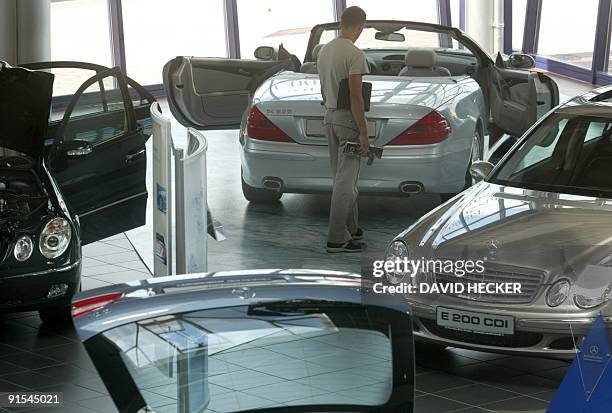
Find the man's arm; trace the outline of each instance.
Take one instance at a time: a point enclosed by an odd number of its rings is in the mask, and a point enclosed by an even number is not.
[[[369,145],[369,141],[363,96],[362,87],[362,74],[351,74],[349,77],[349,86],[351,109],[354,119],[359,129],[359,138],[361,151],[364,155],[368,153]]]

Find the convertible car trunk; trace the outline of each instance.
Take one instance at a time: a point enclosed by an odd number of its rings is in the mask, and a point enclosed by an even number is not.
[[[371,109],[367,114],[369,134],[371,138],[376,138],[376,144],[385,145],[433,110],[438,108],[459,94],[461,90],[455,79],[447,77],[436,78],[434,83],[430,77],[422,81],[417,78],[403,78],[384,76],[366,76],[363,81],[372,83]],[[254,98],[257,108],[277,126],[299,144],[327,145],[323,125],[324,110],[318,75],[306,75],[302,73],[284,72],[270,79],[260,87]]]

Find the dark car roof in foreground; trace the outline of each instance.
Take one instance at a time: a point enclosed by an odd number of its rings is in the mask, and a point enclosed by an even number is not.
[[[332,271],[300,270],[264,270],[221,272],[156,278],[119,284],[88,291],[75,296],[72,303],[107,294],[119,293],[123,295],[112,304],[74,319],[80,338],[84,341],[97,334],[122,325],[154,317],[210,309],[291,300],[311,300],[360,303],[365,300],[361,286],[362,280],[359,275]],[[368,295],[367,304],[408,311],[407,305],[402,299],[376,294]]]

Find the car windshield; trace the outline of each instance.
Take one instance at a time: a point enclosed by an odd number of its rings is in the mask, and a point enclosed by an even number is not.
[[[472,53],[459,42],[451,36],[447,34],[429,31],[410,29],[401,26],[397,27],[390,25],[382,25],[379,27],[366,27],[356,42],[356,46],[363,50],[407,50],[415,48],[426,48],[433,49],[439,52],[456,53],[463,55],[472,56]],[[330,28],[323,31],[319,41],[320,44],[325,44],[338,36],[339,30]]]
[[[118,327],[103,334],[118,349],[120,357],[150,410],[154,412],[209,412],[224,413],[276,408],[304,406],[327,406],[334,410],[341,406],[352,406],[351,411],[361,411],[385,405],[391,397],[393,389],[392,326],[388,312],[354,304],[334,305],[328,309],[320,305],[305,311],[293,306],[267,304],[254,307],[245,306],[201,311],[172,316],[158,317]]]
[[[557,113],[544,120],[528,137],[524,139],[489,181],[499,184],[543,191],[608,198],[612,198],[612,187],[610,177],[612,170],[612,120],[607,118]]]

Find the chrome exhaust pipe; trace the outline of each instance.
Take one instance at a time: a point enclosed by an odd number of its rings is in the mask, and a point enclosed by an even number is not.
[[[400,185],[400,192],[411,195],[418,194],[424,191],[424,188],[422,184],[418,182],[405,182],[401,184]]]
[[[266,189],[275,191],[280,192],[283,186],[283,183],[281,179],[273,177],[267,177],[263,179],[263,185]]]

